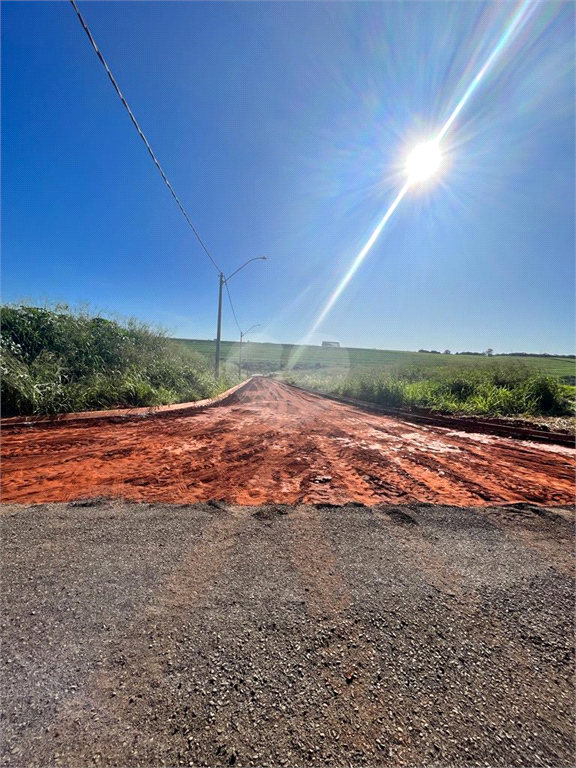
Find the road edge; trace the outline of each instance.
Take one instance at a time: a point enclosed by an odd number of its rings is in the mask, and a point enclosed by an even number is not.
[[[576,447],[576,436],[569,433],[550,432],[508,425],[504,422],[498,423],[491,421],[485,421],[474,417],[466,418],[441,414],[425,413],[383,406],[368,402],[329,393],[321,392],[283,381],[282,383],[297,390],[355,407],[412,422],[449,429],[479,434],[488,434],[515,439],[534,441],[552,444],[556,444],[572,448]]]
[[[123,409],[114,409],[98,411],[89,411],[38,416],[19,416],[0,418],[0,429],[25,426],[34,426],[57,425],[82,421],[95,421],[103,419],[114,419],[128,420],[132,418],[145,418],[151,416],[159,416],[176,412],[202,410],[212,406],[222,404],[230,397],[248,385],[252,380],[253,376],[213,398],[183,403],[177,403],[161,406],[152,406]]]

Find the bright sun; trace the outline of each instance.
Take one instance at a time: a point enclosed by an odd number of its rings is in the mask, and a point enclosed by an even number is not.
[[[429,141],[418,146],[412,151],[408,158],[406,169],[408,174],[408,179],[410,183],[421,181],[427,178],[436,172],[440,165],[441,155],[437,141]]]

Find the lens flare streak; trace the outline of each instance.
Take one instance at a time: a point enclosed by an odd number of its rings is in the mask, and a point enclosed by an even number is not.
[[[477,87],[480,82],[492,64],[512,37],[514,33],[518,31],[522,23],[526,22],[528,17],[525,13],[532,4],[532,11],[535,5],[532,0],[524,0],[492,52],[471,83],[435,139],[440,142],[448,130]]]
[[[533,0],[523,0],[489,56],[468,87],[460,100],[441,129],[434,141],[439,144],[496,59],[510,42],[514,36],[526,22],[538,3]],[[357,271],[388,221],[407,191],[413,180],[409,178],[400,191],[360,252],[355,258],[351,266],[334,291],[308,334],[307,338],[311,337],[326,317]]]
[[[310,332],[310,335],[314,333],[325,318],[348,284],[362,263],[365,257],[373,245],[385,225],[404,196],[411,183],[407,181],[396,197],[364,246],[353,262],[351,266],[330,298],[326,305]]]

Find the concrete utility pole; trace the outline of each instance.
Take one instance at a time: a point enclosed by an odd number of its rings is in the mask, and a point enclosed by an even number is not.
[[[255,324],[249,328],[246,332],[240,332],[240,340],[239,363],[239,380],[241,380],[242,355],[242,343],[243,339],[250,331],[256,327],[260,327],[261,324]]]
[[[222,301],[222,294],[224,285],[235,275],[248,264],[256,260],[267,260],[267,256],[262,256],[260,257],[255,257],[249,260],[236,270],[227,278],[225,277],[224,273],[220,273],[219,280],[219,295],[218,310],[217,331],[216,344],[215,367],[215,375],[218,379],[220,375],[220,362],[221,340]]]
[[[220,374],[220,358],[221,336],[222,306],[222,298],[223,288],[225,281],[224,274],[220,272],[219,281],[219,289],[218,312],[217,329],[216,346],[215,369],[215,375],[218,380]]]

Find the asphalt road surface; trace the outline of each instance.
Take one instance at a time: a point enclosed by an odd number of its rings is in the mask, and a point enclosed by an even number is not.
[[[422,502],[463,505],[474,505],[524,501],[552,505],[572,503],[575,491],[575,450],[571,448],[416,424],[373,413],[298,390],[271,379],[256,378],[217,407],[125,421],[107,419],[42,427],[30,426],[2,429],[2,497],[4,502],[36,503],[68,501],[85,497],[106,496],[143,501],[189,503],[216,499],[235,504],[302,503],[364,504]]]
[[[462,508],[421,504],[374,507],[183,505],[96,500],[92,502],[2,506],[2,766],[175,766],[179,765],[410,766],[572,766],[574,762],[574,515],[572,509],[524,504]]]

